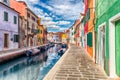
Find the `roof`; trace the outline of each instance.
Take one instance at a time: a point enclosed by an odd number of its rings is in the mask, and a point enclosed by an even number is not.
[[[1,4],[14,11],[18,13],[19,15],[19,12],[5,4],[1,2],[0,3]]]
[[[75,21],[74,26],[77,26],[80,22],[79,18],[78,20]]]
[[[23,3],[27,6],[26,2],[22,1],[18,1],[18,2]]]
[[[38,17],[31,9],[27,7],[27,11],[28,9],[32,14],[38,18]]]

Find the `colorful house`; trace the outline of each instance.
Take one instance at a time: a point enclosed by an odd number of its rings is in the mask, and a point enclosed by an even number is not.
[[[90,55],[93,59],[94,61],[95,59],[95,33],[94,29],[95,23],[95,0],[89,0],[88,3],[88,7],[87,16],[89,20],[88,21],[88,27],[87,40],[87,50]]]
[[[88,0],[83,0],[84,4],[84,9],[85,7],[84,12],[84,18],[85,16],[84,21],[84,46],[87,51],[87,39],[88,27],[89,14],[88,4]]]
[[[27,8],[27,46],[29,47],[33,46],[37,46],[37,40],[38,42],[37,37],[38,25],[37,20],[38,22],[38,17],[31,9],[27,7],[26,10]]]
[[[47,28],[44,27],[43,34],[43,41],[44,39],[43,43],[46,44],[48,42],[47,35],[48,31],[47,33]]]
[[[67,43],[67,39],[68,37],[66,33],[63,33],[62,36],[62,42]]]
[[[6,1],[0,0],[0,52],[2,50],[13,49],[17,49],[18,47],[19,39],[18,35],[19,35],[18,31],[19,25],[18,27],[19,21],[18,22],[19,13],[17,11],[10,7],[10,3],[9,0],[4,0]]]
[[[112,1],[107,0],[101,1],[103,0],[96,0],[96,23],[95,27],[96,33],[96,42],[97,40],[96,48],[97,46],[96,59],[97,63],[103,68],[104,68],[107,74],[111,77],[115,77],[119,76],[120,78],[120,61],[119,63],[120,59],[120,9],[119,4],[120,6],[120,0],[110,0]]]
[[[69,33],[70,39],[70,43],[74,44],[75,43],[74,38],[74,26],[73,25],[69,28],[70,32],[70,35]]]
[[[38,45],[42,45],[44,41],[43,42],[44,38],[44,28],[42,24],[41,26],[41,20],[42,19],[38,18],[38,32],[37,36],[38,40]]]
[[[67,36],[67,44],[71,43],[70,42],[70,38],[69,33],[70,35],[70,30],[68,29],[66,30],[65,31],[65,32]]]
[[[75,43],[78,47],[80,44],[80,19],[76,20],[74,24],[75,28],[74,32],[75,42]]]
[[[83,47],[84,47],[84,14],[80,13],[80,20],[79,31],[79,35],[80,37],[79,36],[80,40],[80,46]]]

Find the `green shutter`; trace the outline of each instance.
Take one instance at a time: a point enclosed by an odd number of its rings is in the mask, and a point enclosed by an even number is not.
[[[92,47],[92,32],[89,32],[87,35],[87,45],[90,47]]]
[[[4,0],[5,3],[7,3],[7,0]]]
[[[90,16],[90,7],[87,11],[87,13],[84,19],[83,18],[84,27],[86,23],[88,20],[89,22]]]
[[[18,17],[14,16],[14,24],[17,24],[17,18]]]
[[[90,7],[87,12],[86,19],[87,22],[90,18]]]
[[[14,38],[14,42],[19,42],[19,35],[16,35],[15,33]]]
[[[6,12],[4,12],[4,21],[8,21],[8,13]]]
[[[41,29],[41,33],[42,35],[42,31]]]

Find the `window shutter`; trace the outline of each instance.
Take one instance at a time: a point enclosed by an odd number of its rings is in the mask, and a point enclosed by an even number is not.
[[[15,33],[14,38],[14,42],[19,42],[19,35],[16,35]]]
[[[8,21],[8,13],[6,12],[4,12],[4,21]]]
[[[92,47],[92,32],[89,32],[87,35],[87,45],[90,47]]]
[[[14,16],[14,24],[17,24],[17,18],[18,17]]]

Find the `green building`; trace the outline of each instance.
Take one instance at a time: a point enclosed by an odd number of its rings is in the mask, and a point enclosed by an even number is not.
[[[110,77],[118,77],[116,76],[120,77],[120,0],[96,0],[95,11],[96,9],[96,23],[95,27],[96,35],[96,63],[100,65]]]

